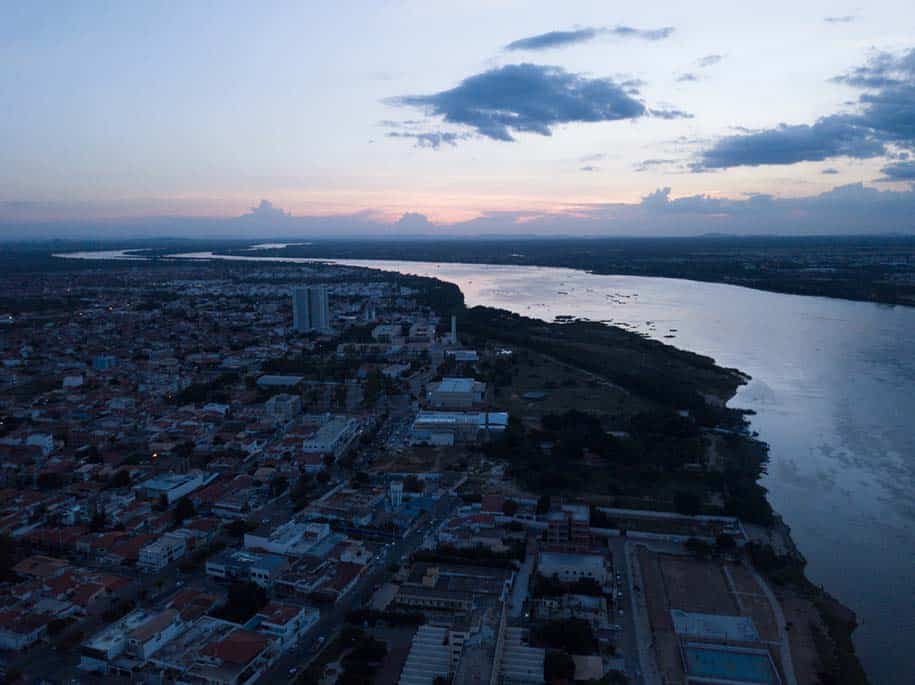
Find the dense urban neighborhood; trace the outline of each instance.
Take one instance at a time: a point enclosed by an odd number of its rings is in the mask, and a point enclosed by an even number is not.
[[[541,324],[495,311],[465,309],[458,289],[429,279],[343,266],[127,260],[57,262],[53,269],[6,273],[0,305],[0,667],[8,683],[144,682],[231,685],[266,682],[406,685],[561,683],[808,683],[850,672],[842,640],[853,621],[803,579],[803,563],[755,483],[766,453],[726,402],[742,378],[699,357],[595,324]]]

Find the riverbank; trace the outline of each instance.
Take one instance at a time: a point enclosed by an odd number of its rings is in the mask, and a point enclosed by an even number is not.
[[[915,306],[915,236],[883,236],[755,237],[708,236],[688,238],[505,238],[422,239],[339,241],[325,239],[255,251],[258,256],[411,261],[524,266],[563,267],[599,274],[659,277],[735,285],[773,292]],[[228,244],[217,252],[251,256],[251,250]]]
[[[767,445],[748,434],[743,412],[726,406],[749,378],[738,370],[720,368],[709,358],[676,349],[623,329],[577,321],[553,325],[490,308],[475,308],[459,312],[460,327],[475,345],[506,345],[525,360],[536,353],[535,369],[544,384],[554,383],[561,376],[567,384],[583,382],[569,371],[576,369],[592,379],[602,379],[629,394],[628,406],[638,400],[640,411],[652,411],[660,406],[679,411],[687,410],[705,424],[702,436],[714,446],[716,464],[704,474],[713,482],[715,473],[729,474],[725,489],[740,488],[742,498],[765,500],[765,490],[758,480],[767,460]],[[854,613],[804,575],[806,562],[791,537],[789,528],[766,504],[761,514],[758,507],[750,510],[770,539],[752,543],[749,554],[756,568],[766,577],[785,613],[791,636],[791,649],[799,655],[795,667],[804,682],[862,685],[868,682],[851,641],[857,622]],[[543,494],[543,483],[562,483],[557,492],[586,498],[604,505],[664,510],[663,500],[656,488],[613,494],[601,490],[612,484],[602,473],[609,465],[593,458],[587,464],[587,477],[575,480],[578,463],[561,463],[562,475],[545,470],[533,456],[525,448],[523,434],[492,454],[511,463],[513,474],[526,489]],[[596,412],[584,393],[578,401],[573,394],[562,395],[566,411]],[[620,425],[620,410],[610,410],[599,414],[605,423]],[[539,402],[522,408],[532,415],[521,418],[544,420]],[[562,433],[550,437],[556,440],[548,461],[557,459]],[[726,502],[720,511],[703,509],[702,513],[738,514]],[[753,479],[750,485],[734,474],[745,473],[749,463]],[[561,365],[561,373],[549,367],[550,359]],[[518,375],[532,372],[526,365]],[[685,485],[676,481],[675,490]]]

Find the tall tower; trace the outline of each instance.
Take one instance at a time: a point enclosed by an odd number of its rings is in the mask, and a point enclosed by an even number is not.
[[[457,325],[456,316],[452,314],[451,319],[451,343],[455,345],[459,344],[458,343],[457,332]]]
[[[393,508],[399,508],[403,501],[403,493],[404,485],[403,481],[396,480],[390,482],[389,489],[391,504]]]
[[[327,290],[325,286],[312,286],[308,287],[293,288],[293,327],[297,332],[324,331],[329,329],[330,320]]]

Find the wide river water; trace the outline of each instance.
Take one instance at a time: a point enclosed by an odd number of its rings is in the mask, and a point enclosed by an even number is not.
[[[357,260],[337,260],[342,265],[363,266],[438,278],[459,285],[468,306],[486,305],[549,321],[562,315],[609,321],[678,347],[712,357],[722,366],[737,368],[753,377],[729,404],[756,411],[751,425],[771,447],[769,469],[764,478],[771,504],[791,528],[793,538],[808,561],[808,578],[824,587],[857,612],[860,624],[854,635],[857,651],[873,684],[915,683],[915,371],[915,309],[816,297],[777,294],[733,286],[671,279],[600,275],[560,268]],[[303,262],[312,260],[288,258],[277,261]],[[186,255],[206,259],[208,253]]]

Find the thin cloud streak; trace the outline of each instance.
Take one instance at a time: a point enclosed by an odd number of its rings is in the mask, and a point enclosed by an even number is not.
[[[505,46],[506,51],[537,51],[565,47],[590,41],[600,36],[612,36],[622,38],[635,38],[650,41],[659,41],[667,38],[676,30],[669,26],[656,29],[641,29],[623,25],[612,27],[586,27],[578,29],[552,31],[516,40]]]

